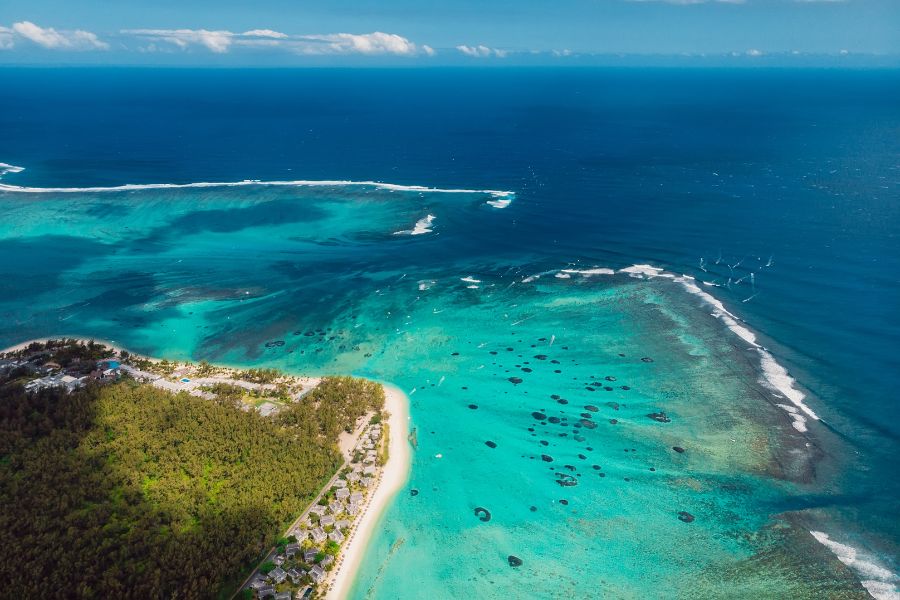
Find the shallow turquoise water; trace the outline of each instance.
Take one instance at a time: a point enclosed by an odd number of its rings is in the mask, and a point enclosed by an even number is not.
[[[9,292],[0,298],[0,344],[49,335],[97,336],[155,356],[277,367],[300,373],[352,373],[392,382],[409,394],[417,442],[410,481],[388,511],[361,570],[353,597],[402,598],[480,597],[711,597],[740,594],[812,596],[831,585],[844,597],[865,597],[865,592],[824,547],[812,542],[805,529],[829,522],[828,510],[809,498],[828,493],[834,484],[828,473],[841,468],[841,442],[815,421],[808,435],[798,433],[772,393],[760,383],[759,355],[710,314],[710,308],[675,281],[624,274],[556,277],[567,264],[558,258],[485,252],[475,235],[516,217],[516,204],[498,210],[491,194],[401,191],[355,186],[291,187],[254,186],[39,194],[0,192],[0,240]],[[417,236],[404,234],[426,215],[434,215],[433,231]],[[492,519],[480,522],[475,507],[487,508]],[[525,561],[516,569],[506,564],[509,554]],[[670,423],[649,418],[663,410]],[[678,519],[682,510],[695,517],[690,523]]]

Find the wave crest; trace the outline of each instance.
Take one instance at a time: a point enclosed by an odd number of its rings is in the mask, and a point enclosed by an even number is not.
[[[368,187],[391,191],[430,193],[482,194],[492,197],[485,203],[495,208],[506,208],[515,198],[515,192],[488,189],[440,188],[417,185],[406,185],[367,180],[363,181],[343,180],[275,180],[271,181],[253,180],[243,180],[235,182],[196,182],[183,184],[169,183],[141,184],[125,184],[117,186],[63,187],[35,187],[0,184],[0,191],[15,193],[97,193],[147,190],[201,188],[259,186],[308,187],[343,187],[347,186]],[[7,173],[18,173],[24,171],[24,167],[0,163],[0,177]]]

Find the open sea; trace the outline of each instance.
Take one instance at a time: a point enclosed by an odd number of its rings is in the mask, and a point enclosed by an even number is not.
[[[278,368],[305,374],[350,373],[392,382],[409,394],[416,443],[409,482],[386,513],[355,583],[352,598],[899,598],[900,577],[900,72],[893,70],[488,69],[254,70],[3,68],[0,76],[0,347],[44,336],[94,336],[155,356]]]

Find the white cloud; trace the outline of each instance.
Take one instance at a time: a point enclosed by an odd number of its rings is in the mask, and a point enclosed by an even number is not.
[[[197,30],[187,29],[137,29],[135,30],[121,30],[123,34],[137,36],[147,40],[154,41],[166,42],[185,49],[192,45],[200,45],[215,53],[227,53],[235,34],[228,31],[213,31],[202,29]]]
[[[632,2],[655,2],[676,5],[693,5],[710,3],[733,4],[744,4],[747,0],[626,0]]]
[[[110,45],[101,40],[92,32],[81,30],[70,30],[58,31],[53,28],[43,28],[29,21],[13,23],[13,31],[20,36],[25,38],[34,43],[48,49],[89,50],[108,50]],[[12,45],[11,39],[8,46]]]
[[[346,54],[410,56],[420,54],[431,56],[435,54],[434,49],[426,45],[418,46],[403,36],[381,32],[362,34],[341,33],[293,36],[280,32],[267,29],[258,29],[240,32],[181,29],[174,30],[152,29],[131,30],[122,30],[121,34],[135,36],[153,43],[164,42],[186,49],[193,45],[201,46],[215,53],[227,53],[233,46],[280,49],[306,55]]]
[[[356,53],[368,55],[381,54],[406,55],[414,55],[419,53],[420,49],[408,39],[399,35],[380,32],[374,32],[367,34],[357,34],[341,33],[322,35],[303,36],[297,40],[302,43],[307,41],[311,42],[309,50],[313,53],[334,53],[341,54]],[[323,42],[323,48],[316,48],[316,42]]]
[[[9,49],[13,48],[14,44],[13,34],[13,30],[6,27],[0,26],[0,50]]]
[[[746,51],[746,55],[753,57],[758,57],[763,56],[764,53],[761,50],[757,49],[750,49]]]
[[[288,35],[281,32],[276,31],[267,29],[255,29],[243,33],[242,36],[253,37],[269,38],[276,39],[285,39],[289,37]]]
[[[509,55],[507,51],[489,47],[482,45],[475,46],[459,45],[455,48],[463,54],[470,57],[481,58],[489,57],[493,56],[503,58]]]

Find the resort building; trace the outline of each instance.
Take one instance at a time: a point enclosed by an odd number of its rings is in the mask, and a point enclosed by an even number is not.
[[[275,584],[279,584],[283,582],[287,577],[287,572],[283,570],[279,565],[276,568],[269,572],[269,576]]]
[[[293,584],[298,584],[302,579],[304,575],[302,572],[295,568],[292,568],[287,571],[287,575]]]
[[[326,533],[324,531],[320,526],[312,530],[311,535],[313,542],[317,544],[320,544],[326,541],[327,537]]]
[[[28,382],[24,387],[27,392],[33,392],[48,388],[62,387],[70,392],[82,386],[85,378],[77,378],[65,374],[59,373],[54,375],[50,375]]]
[[[276,593],[275,587],[268,585],[257,590],[257,594],[259,599],[270,597],[274,597]]]
[[[311,579],[314,583],[320,583],[325,577],[325,572],[323,568],[319,565],[315,565],[309,570],[309,575]]]
[[[299,543],[290,543],[285,546],[285,554],[287,558],[292,558],[300,551],[300,547]]]

